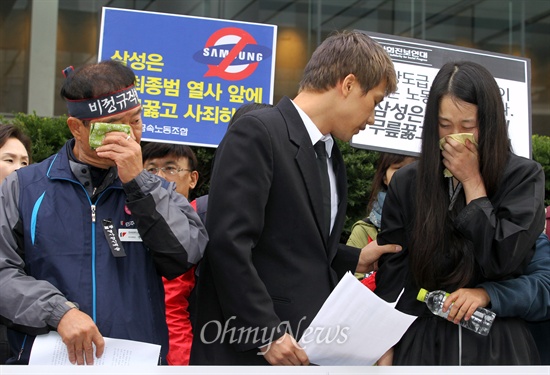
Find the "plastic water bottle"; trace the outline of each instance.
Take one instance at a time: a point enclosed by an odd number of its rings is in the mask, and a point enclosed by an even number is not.
[[[479,306],[468,321],[462,319],[459,324],[464,327],[484,336],[487,336],[497,314],[489,310]],[[425,289],[420,289],[417,298],[420,302],[425,302],[432,313],[446,319],[449,314],[450,308],[445,312],[442,311],[443,305],[446,298],[449,294],[444,291],[438,290],[429,292]]]

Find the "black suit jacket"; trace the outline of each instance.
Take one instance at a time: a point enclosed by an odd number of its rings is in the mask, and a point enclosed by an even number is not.
[[[227,364],[264,364],[268,363],[258,354],[258,347],[277,339],[287,331],[298,340],[308,326],[344,273],[356,267],[360,249],[338,244],[345,218],[347,183],[345,169],[340,151],[335,143],[332,156],[339,197],[338,211],[331,235],[326,244],[322,231],[322,198],[315,152],[304,124],[290,99],[284,97],[276,107],[247,113],[231,127],[218,148],[210,185],[207,227],[210,240],[201,264],[197,287],[198,306],[190,364],[218,365]]]

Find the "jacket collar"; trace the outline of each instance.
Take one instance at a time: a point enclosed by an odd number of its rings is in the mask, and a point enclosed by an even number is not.
[[[53,179],[62,179],[77,183],[83,186],[92,197],[93,193],[93,187],[97,185],[96,195],[110,186],[117,187],[122,187],[122,183],[119,179],[116,167],[111,167],[101,183],[92,180],[91,166],[78,161],[74,156],[72,151],[75,144],[75,139],[70,139],[52,159],[49,167],[47,173],[48,178]]]

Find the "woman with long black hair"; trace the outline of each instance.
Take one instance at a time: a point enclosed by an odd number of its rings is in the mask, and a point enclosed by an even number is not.
[[[422,137],[422,148],[420,161],[398,170],[391,181],[383,209],[382,230],[378,237],[379,244],[396,243],[403,246],[403,252],[382,257],[379,262],[376,293],[384,299],[394,301],[404,287],[404,292],[397,305],[398,310],[419,317],[394,348],[393,365],[520,365],[537,364],[539,360],[535,344],[522,318],[496,317],[488,337],[464,329],[456,323],[484,304],[468,291],[483,282],[507,280],[521,276],[533,256],[536,241],[544,227],[544,176],[541,166],[533,161],[513,154],[508,136],[504,108],[497,83],[487,69],[473,62],[452,62],[444,65],[434,79],[427,104]],[[445,306],[451,308],[448,320],[434,315],[416,298],[420,288],[431,290],[440,289],[449,292]],[[464,133],[470,134],[464,138],[455,135]]]

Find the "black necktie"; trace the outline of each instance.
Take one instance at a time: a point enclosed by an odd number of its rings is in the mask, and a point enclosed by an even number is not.
[[[328,238],[330,232],[331,212],[331,198],[329,176],[328,174],[327,155],[325,143],[322,141],[318,141],[314,146],[315,151],[317,155],[317,163],[320,175],[321,181],[321,188],[323,199],[323,218],[324,228],[326,239]]]

